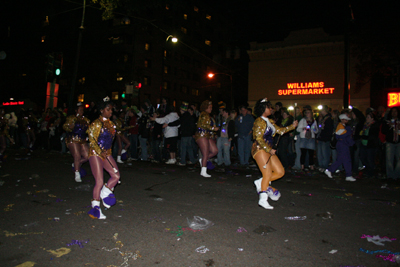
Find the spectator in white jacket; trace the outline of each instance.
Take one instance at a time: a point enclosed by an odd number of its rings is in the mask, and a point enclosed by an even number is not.
[[[309,166],[311,170],[314,170],[314,152],[316,148],[316,144],[315,140],[316,134],[318,131],[318,126],[316,120],[314,120],[312,110],[310,109],[303,110],[304,116],[299,122],[298,125],[297,130],[300,134],[300,143],[299,143],[301,151],[300,164],[301,162],[301,169],[304,170],[305,168],[306,157],[308,153],[309,161]]]
[[[179,118],[178,114],[174,111],[171,111],[170,113],[165,116],[161,118],[157,118],[157,113],[155,113],[151,119],[152,120],[159,124],[163,124],[163,132],[165,140],[165,146],[170,155],[170,159],[165,163],[168,164],[175,164],[176,162],[177,140],[178,142],[178,131],[179,125],[177,126],[168,126],[168,124],[177,121]],[[173,110],[173,107],[171,107],[171,110]]]

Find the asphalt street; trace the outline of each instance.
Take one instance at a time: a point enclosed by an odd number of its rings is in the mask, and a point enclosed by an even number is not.
[[[399,266],[375,255],[387,256],[392,252],[400,252],[400,183],[374,179],[361,179],[354,182],[345,182],[343,173],[335,175],[333,180],[318,172],[287,172],[283,178],[272,183],[283,195],[278,202],[269,201],[274,210],[266,210],[258,206],[258,197],[253,182],[260,174],[256,168],[244,169],[234,167],[229,173],[217,168],[210,171],[212,178],[204,178],[199,175],[199,167],[158,164],[147,162],[133,162],[131,166],[119,164],[122,183],[114,189],[118,203],[108,210],[103,209],[107,220],[93,220],[88,215],[94,182],[88,162],[82,167],[88,172],[81,183],[75,183],[71,165],[73,156],[56,152],[34,151],[28,159],[15,150],[8,150],[9,154],[0,171],[0,266],[105,266],[339,266]],[[209,227],[204,230],[196,230],[188,226],[194,215],[209,220]],[[376,235],[393,239],[376,244],[363,237]],[[304,220],[289,220],[284,218],[299,216]]]

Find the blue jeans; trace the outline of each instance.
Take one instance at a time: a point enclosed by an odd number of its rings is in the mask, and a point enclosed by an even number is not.
[[[360,159],[362,163],[365,167],[366,172],[367,176],[374,176],[375,168],[375,158],[377,150],[377,148],[370,148],[366,146],[362,145],[360,147],[360,154],[359,152]]]
[[[387,178],[398,179],[400,179],[400,143],[395,144],[393,143],[386,142],[386,172]]]
[[[218,150],[217,159],[218,165],[222,165],[224,163],[226,167],[227,166],[231,165],[230,156],[230,147],[231,143],[227,137],[218,137],[217,142],[217,146]]]
[[[190,155],[189,156],[189,160],[193,163],[197,162],[196,161],[195,158],[193,154],[192,141],[193,137],[191,136],[187,137],[181,137],[180,146],[180,153],[181,151],[180,157],[181,155],[180,163],[182,164],[186,164],[186,154]]]
[[[248,165],[249,163],[250,154],[251,150],[252,143],[251,142],[251,135],[246,135],[248,136],[239,136],[238,139],[238,151],[240,163],[242,165]]]
[[[160,147],[161,141],[160,139],[156,139],[151,141],[152,152],[153,154],[153,159],[159,162],[161,162],[161,152]]]
[[[147,144],[147,138],[142,138],[139,134],[139,141],[141,149],[141,159],[145,161],[149,160],[148,159]]]
[[[330,161],[331,150],[330,145],[330,141],[318,141],[317,148],[317,154],[319,167],[322,168],[327,169],[329,165]]]
[[[138,159],[138,152],[137,154],[138,146],[138,135],[136,134],[132,134],[130,135],[129,136],[129,140],[131,145],[130,146],[130,157],[134,159]]]

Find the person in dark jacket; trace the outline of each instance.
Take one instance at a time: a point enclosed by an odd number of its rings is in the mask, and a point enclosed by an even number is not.
[[[334,128],[333,124],[333,120],[329,110],[328,106],[324,105],[320,113],[322,116],[321,120],[318,123],[319,130],[317,136],[317,154],[319,169],[322,172],[329,167],[331,152],[330,143]]]
[[[367,176],[374,176],[375,170],[375,158],[379,144],[379,125],[376,121],[376,115],[371,111],[366,117],[366,121],[362,130],[360,133],[361,138],[360,155],[360,159],[362,163],[365,167]]]
[[[146,161],[148,160],[147,143],[147,141],[150,135],[150,129],[151,123],[149,119],[149,117],[145,110],[147,106],[143,105],[141,108],[141,116],[139,120],[139,141],[141,149],[141,160]]]
[[[351,128],[352,126],[353,135],[353,139],[355,143],[355,145],[350,148],[350,150],[352,161],[352,170],[357,173],[359,170],[363,169],[363,166],[359,158],[360,149],[361,143],[361,138],[360,133],[363,128],[365,121],[365,117],[363,113],[359,110],[357,108],[353,108],[351,111],[352,121]]]
[[[162,124],[154,123],[152,127],[153,127],[151,133],[151,145],[153,157],[152,163],[160,163],[162,160],[161,155],[161,151],[160,146],[162,139],[162,134],[163,126]],[[158,115],[160,114],[156,113],[157,116],[160,116]]]
[[[234,137],[235,131],[235,126],[234,121],[230,120],[229,112],[226,108],[222,108],[222,117],[220,122],[221,124],[220,128],[217,134],[218,134],[217,143],[218,152],[217,157],[217,164],[220,166],[225,163],[225,167],[232,165],[231,164],[230,156],[230,152],[231,142]]]
[[[387,118],[387,121],[383,123],[382,127],[382,131],[386,136],[386,172],[387,178],[391,179],[395,179],[400,180],[400,125],[399,112],[399,108],[396,107],[391,109]]]
[[[192,143],[193,135],[195,131],[195,120],[193,116],[188,112],[188,107],[189,103],[183,101],[180,110],[181,116],[179,120],[172,123],[180,124],[181,146],[181,157],[180,161],[177,165],[181,166],[185,166],[186,164],[194,164],[196,161],[193,152]],[[187,153],[190,161],[186,162],[186,157]]]
[[[290,131],[282,135],[277,135],[275,136],[277,142],[277,154],[283,166],[286,170],[289,166],[289,157],[293,154],[293,150],[291,146],[289,145],[292,145],[292,140],[290,134],[294,131]],[[293,122],[294,120],[287,109],[287,108],[282,107],[284,108],[280,108],[282,117],[280,127],[285,127],[290,126]]]

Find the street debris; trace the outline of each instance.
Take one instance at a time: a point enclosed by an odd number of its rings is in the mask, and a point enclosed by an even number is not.
[[[265,225],[260,225],[259,227],[252,231],[255,233],[262,235],[264,235],[271,232],[275,232],[277,230],[269,226]]]
[[[60,257],[67,254],[71,252],[71,249],[63,247],[60,248],[55,250],[46,250],[49,252],[53,255],[57,257]]]
[[[368,241],[380,246],[384,246],[384,243],[381,242],[391,242],[392,240],[396,240],[396,238],[389,238],[385,236],[384,237],[380,237],[379,235],[372,236],[363,234],[361,237],[362,238],[366,238]]]
[[[84,242],[86,245],[89,241],[89,239],[87,240],[80,240],[82,241],[78,240],[72,240],[72,242],[65,245],[69,246],[76,245],[77,245],[81,248],[85,247],[83,246]]]
[[[2,231],[4,232],[6,237],[12,237],[17,236],[28,235],[39,234],[43,234],[43,232],[36,232],[20,233],[12,233],[8,231],[4,230],[6,231]]]
[[[195,252],[196,250],[196,252],[204,254],[205,253],[210,250],[204,246],[199,246],[201,247],[196,248]]]
[[[338,250],[333,250],[329,251],[330,254],[334,254],[337,253]]]
[[[306,220],[307,216],[294,216],[292,217],[285,217],[286,220]]]
[[[204,230],[215,224],[211,221],[204,218],[198,216],[194,216],[192,221],[188,217],[187,220],[189,227],[195,230]]]
[[[330,212],[325,212],[327,213],[316,214],[317,217],[322,217],[324,219],[333,219],[333,214]]]
[[[247,230],[245,228],[241,227],[240,226],[237,230],[237,232],[247,232]]]

